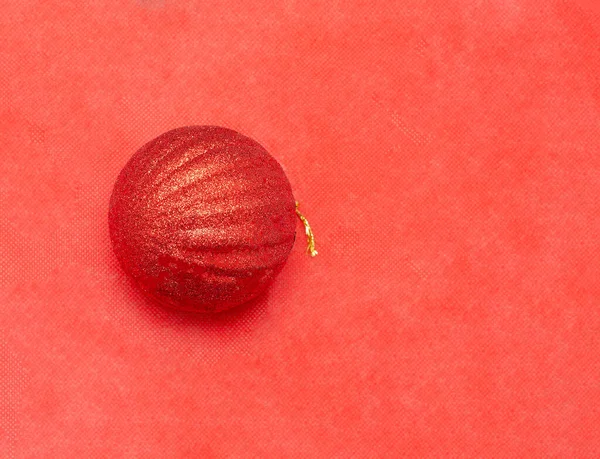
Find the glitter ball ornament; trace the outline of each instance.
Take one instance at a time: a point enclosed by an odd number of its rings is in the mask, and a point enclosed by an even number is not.
[[[216,312],[231,308],[255,298],[265,290],[284,266],[295,240],[297,210],[289,181],[278,162],[257,142],[230,129],[212,126],[189,126],[166,132],[148,143],[135,153],[117,179],[110,202],[109,221],[111,238],[116,255],[126,273],[134,279],[144,293],[166,306],[200,312]],[[309,225],[305,223],[307,234],[311,234]]]

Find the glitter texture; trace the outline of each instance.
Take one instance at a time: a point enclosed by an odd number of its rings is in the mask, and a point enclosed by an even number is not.
[[[295,203],[290,184],[279,163],[257,142],[230,129],[212,126],[192,126],[172,130],[147,143],[134,155],[122,171],[115,185],[110,204],[109,223],[114,250],[125,271],[134,278],[144,292],[162,304],[173,308],[203,312],[215,312],[231,308],[255,298],[268,287],[284,265],[294,242],[296,224]]]

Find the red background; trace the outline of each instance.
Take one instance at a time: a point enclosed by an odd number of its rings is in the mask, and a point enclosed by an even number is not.
[[[591,457],[600,455],[600,271],[598,262],[600,218],[600,40],[594,12],[582,3],[555,0],[337,1],[230,2],[153,0],[62,2],[4,0],[0,20],[0,457],[341,457],[456,456]],[[210,320],[160,309],[146,302],[128,283],[111,252],[107,222],[108,199],[119,170],[138,147],[168,129],[191,124],[218,124],[238,130],[262,143],[283,165],[317,237],[319,256],[311,260],[300,237],[284,271],[262,301]]]

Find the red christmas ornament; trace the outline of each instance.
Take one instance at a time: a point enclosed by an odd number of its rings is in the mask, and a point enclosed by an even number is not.
[[[148,143],[135,153],[118,177],[110,202],[109,221],[111,237],[115,253],[124,269],[148,296],[169,307],[200,312],[214,312],[232,308],[256,297],[266,289],[283,267],[294,243],[297,211],[290,184],[279,163],[257,142],[230,129],[212,126],[190,126],[166,132]],[[310,227],[305,225],[309,235]]]

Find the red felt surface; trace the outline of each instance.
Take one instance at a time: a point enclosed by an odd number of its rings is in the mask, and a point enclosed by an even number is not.
[[[595,12],[568,0],[332,1],[244,2],[135,0],[126,1],[3,1],[0,29],[0,456],[20,458],[143,457],[400,457],[447,456],[596,457],[600,455],[600,271],[599,267],[600,191],[600,37]],[[108,200],[118,172],[138,147],[166,130],[189,124],[222,124],[258,140],[282,163],[316,235],[320,255],[312,260],[299,239],[287,265],[265,298],[243,309],[208,320],[151,306],[128,282],[111,251],[107,223]]]

